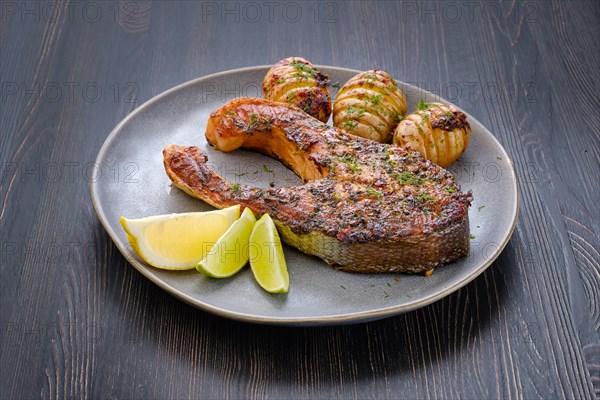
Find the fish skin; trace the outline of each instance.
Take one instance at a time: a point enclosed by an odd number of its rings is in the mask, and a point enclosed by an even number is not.
[[[466,256],[469,249],[469,232],[468,209],[472,200],[471,193],[462,193],[452,174],[440,167],[422,158],[419,153],[353,136],[323,123],[294,107],[261,99],[240,98],[231,101],[212,113],[207,124],[206,137],[209,144],[219,150],[228,152],[241,148],[251,149],[271,156],[284,163],[305,181],[305,185],[264,189],[233,183],[223,179],[209,167],[207,154],[197,147],[169,145],[163,151],[165,169],[173,184],[190,195],[219,208],[240,204],[251,209],[259,217],[265,213],[271,214],[284,241],[306,253],[318,256],[338,269],[359,272],[393,272],[418,273],[427,271]]]

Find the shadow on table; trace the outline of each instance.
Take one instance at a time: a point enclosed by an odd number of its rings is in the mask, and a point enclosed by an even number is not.
[[[133,327],[139,340],[137,346],[144,349],[145,356],[153,358],[157,352],[178,363],[183,370],[196,369],[206,382],[234,383],[242,387],[261,381],[263,389],[272,394],[277,385],[295,386],[303,392],[309,387],[329,388],[330,396],[352,394],[352,385],[365,381],[393,379],[397,388],[401,380],[406,385],[415,387],[411,379],[424,376],[450,359],[454,369],[460,368],[467,352],[484,352],[504,334],[498,313],[506,307],[508,286],[507,280],[517,279],[521,271],[512,261],[517,257],[507,255],[516,251],[512,240],[503,253],[487,271],[470,284],[440,301],[419,310],[392,318],[355,325],[307,328],[291,328],[248,324],[216,317],[183,304],[146,280],[130,267],[124,273],[143,287],[139,289],[146,292],[130,298],[128,306],[139,320],[130,323],[143,324],[143,331]],[[113,293],[114,298],[108,301],[119,302],[121,294]],[[290,391],[283,391],[280,395],[289,395]],[[156,320],[161,314],[164,321]]]

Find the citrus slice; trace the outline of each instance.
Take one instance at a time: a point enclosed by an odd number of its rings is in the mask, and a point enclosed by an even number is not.
[[[256,222],[250,238],[250,263],[252,271],[257,282],[264,290],[270,293],[284,293],[288,292],[289,286],[289,277],[280,238],[276,228],[270,216],[266,214]]]
[[[210,250],[221,235],[238,219],[240,212],[240,205],[208,212],[197,212],[152,216],[139,219],[129,219],[121,217],[120,222],[127,234],[128,239],[132,247],[139,256],[150,265],[163,269],[176,270],[192,269]]]
[[[240,270],[249,261],[249,252],[248,250],[249,238],[256,220],[255,216],[249,208],[245,208],[241,216],[217,241],[212,249],[196,266],[197,270],[213,278],[224,278],[232,276]]]

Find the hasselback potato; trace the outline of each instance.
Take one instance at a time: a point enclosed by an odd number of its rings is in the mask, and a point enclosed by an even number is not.
[[[275,64],[267,73],[263,81],[262,88],[264,98],[268,100],[290,104],[299,108],[323,122],[327,122],[331,113],[331,98],[329,89],[330,81],[328,76],[321,73],[308,61],[299,57],[291,57],[282,60]]]
[[[443,167],[447,166],[456,160],[467,148],[471,129],[465,114],[456,108],[438,103],[425,103],[421,100],[415,112],[407,116],[399,123],[394,132],[393,143],[408,149],[418,151],[427,159]]]
[[[387,72],[380,70],[370,70],[359,74],[350,79],[340,90],[335,101],[333,112],[334,126],[342,129],[349,133],[385,143],[390,143],[395,126],[407,110],[406,98],[393,79]]]

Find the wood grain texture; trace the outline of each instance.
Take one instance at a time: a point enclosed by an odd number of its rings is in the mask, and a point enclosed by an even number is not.
[[[0,398],[428,398],[600,398],[600,188],[600,97],[600,3],[595,1],[375,2],[280,2],[272,13],[259,1],[260,18],[243,2],[132,1],[60,2],[3,2],[0,24],[0,151],[0,252]],[[477,118],[494,133],[514,159],[523,201],[516,231],[501,256],[482,276],[453,295],[418,311],[371,323],[340,327],[293,329],[244,324],[205,314],[175,299],[150,283],[125,262],[96,218],[88,193],[93,160],[107,135],[118,122],[142,102],[175,85],[203,75],[234,68],[272,63],[290,55],[304,56],[312,62],[361,69],[382,68],[402,80],[444,96]],[[122,179],[107,170],[102,179]],[[54,16],[48,6],[63,10]]]

